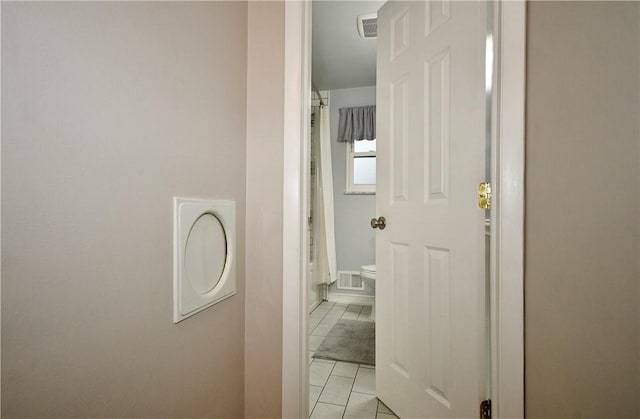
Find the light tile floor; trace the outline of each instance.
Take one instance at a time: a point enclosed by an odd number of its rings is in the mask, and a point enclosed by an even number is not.
[[[311,418],[352,419],[385,419],[398,418],[375,396],[375,368],[367,365],[335,361],[316,359],[311,358],[314,352],[339,318],[371,321],[370,316],[371,306],[341,304],[324,301],[310,314],[309,359],[310,382],[309,393]]]

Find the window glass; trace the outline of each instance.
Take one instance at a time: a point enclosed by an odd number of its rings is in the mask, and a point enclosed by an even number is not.
[[[376,157],[363,157],[355,156],[353,163],[353,181],[354,185],[376,185]]]

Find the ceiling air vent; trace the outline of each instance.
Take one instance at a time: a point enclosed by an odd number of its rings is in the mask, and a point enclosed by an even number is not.
[[[372,13],[358,16],[357,21],[359,35],[363,38],[377,38],[377,13]]]

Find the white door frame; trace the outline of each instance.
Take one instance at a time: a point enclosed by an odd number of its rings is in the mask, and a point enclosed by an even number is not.
[[[492,263],[491,320],[492,324],[491,353],[492,408],[494,417],[513,418],[524,417],[524,295],[523,290],[524,268],[524,157],[526,6],[525,0],[513,1],[500,1],[496,26],[499,31],[494,129],[497,135],[493,142],[494,164],[492,171],[495,192],[492,237]],[[285,2],[285,53],[284,78],[285,82],[284,125],[283,283],[282,416],[286,418],[306,417],[308,409],[307,288],[306,270],[303,262],[306,258],[306,238],[307,183],[309,159],[308,141],[301,141],[309,136],[311,96],[311,2]]]

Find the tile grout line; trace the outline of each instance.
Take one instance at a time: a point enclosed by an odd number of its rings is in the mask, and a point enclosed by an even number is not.
[[[318,397],[315,402],[313,407],[309,413],[309,417],[311,417],[316,408],[320,398],[323,392],[327,382],[333,371],[333,368],[335,368],[335,362],[334,365],[331,370],[329,374],[322,387],[322,389],[319,394]],[[320,325],[325,318],[328,312],[328,310],[322,318],[321,318],[316,327]],[[317,306],[312,312],[316,310],[320,305]],[[312,363],[314,359],[312,354]],[[313,351],[314,353],[316,352],[314,351]],[[308,391],[310,389],[309,387]]]
[[[334,362],[334,364],[331,370],[327,379],[322,387],[322,389],[314,405],[314,409],[313,409],[310,416],[313,414],[313,410],[316,408],[318,403],[320,403],[320,399],[324,391],[329,379],[331,376],[336,364]],[[322,402],[323,403],[335,405],[335,404],[332,403]]]
[[[347,409],[351,396],[353,392],[353,387],[355,386],[355,382],[360,368],[360,364],[358,364],[358,368],[356,369],[356,373],[354,377],[347,401],[345,407],[342,418],[344,419],[344,417],[346,414]]]
[[[309,416],[312,416],[315,409],[320,401],[320,399],[325,389],[327,383],[332,374],[333,371],[337,363],[335,361],[334,363],[329,374],[322,387],[322,389],[319,395]],[[329,311],[327,311],[318,324],[318,327],[326,317],[327,316]],[[335,305],[335,304],[329,309],[330,311]],[[333,404],[331,403],[326,403],[329,404]],[[346,410],[346,405],[345,408]]]
[[[319,403],[323,403],[325,404],[344,408],[342,416],[343,419],[346,415],[349,402],[353,393],[356,393],[371,396],[371,394],[358,392],[354,391],[355,383],[359,371],[363,368],[362,364],[357,363],[357,368],[352,383],[346,403],[344,406],[338,404],[327,402],[321,402],[320,399],[325,389],[327,384],[333,373],[337,365],[338,361],[335,361],[332,367],[328,377],[324,384],[320,393],[309,416],[312,416]],[[345,308],[345,309],[337,319],[344,319],[344,315],[349,312],[357,315],[355,320],[358,320],[364,310],[365,306],[361,305],[357,313],[352,311],[348,312],[349,303]],[[331,307],[327,310],[314,329],[314,330],[323,323],[332,309],[336,307],[336,303],[332,303]],[[373,395],[376,399],[376,403],[375,418],[377,419],[380,407],[380,401],[375,393]],[[343,377],[347,379],[352,377]]]

